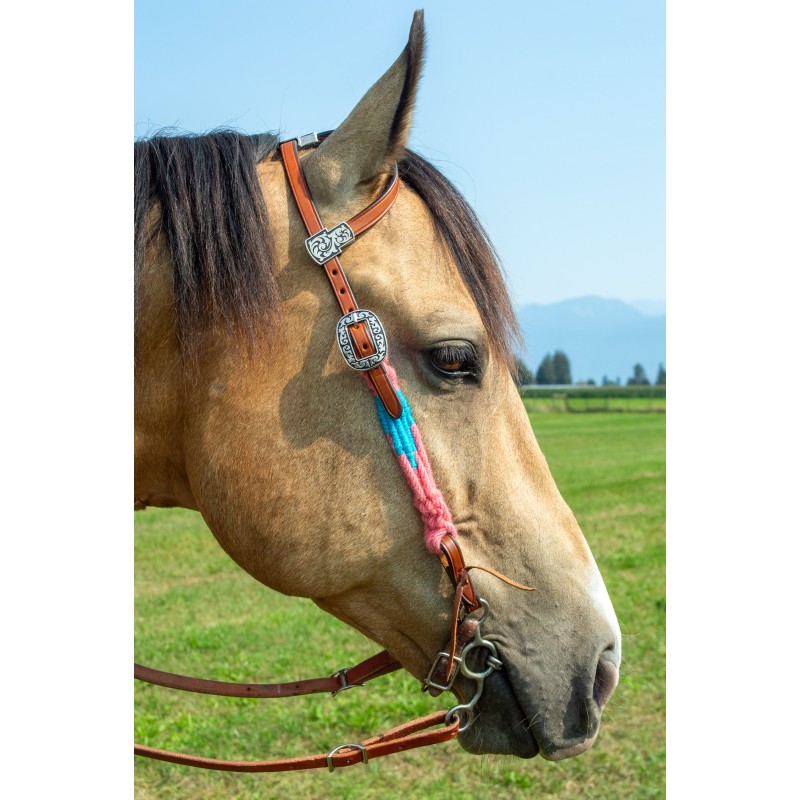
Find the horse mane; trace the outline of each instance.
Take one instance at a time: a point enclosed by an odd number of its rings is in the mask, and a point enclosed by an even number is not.
[[[160,232],[164,235],[173,267],[173,289],[177,334],[184,356],[194,357],[203,330],[221,323],[238,334],[251,349],[275,315],[280,298],[273,267],[274,258],[267,210],[256,174],[256,165],[276,150],[280,137],[271,133],[248,135],[229,130],[219,130],[203,135],[175,135],[164,131],[134,144],[135,224],[135,300],[138,320],[139,288],[147,243]],[[449,250],[475,302],[495,352],[513,368],[514,345],[519,343],[519,329],[496,252],[479,220],[457,189],[428,161],[408,149],[398,168],[403,182],[422,199],[434,217],[439,234]]]
[[[164,234],[173,266],[173,291],[178,339],[184,354],[194,355],[202,330],[222,322],[252,345],[279,302],[267,210],[256,174],[255,165],[277,148],[278,136],[270,134],[250,136],[229,130],[218,130],[205,135],[172,135],[166,130],[149,139],[137,141],[134,146],[135,221],[135,301],[138,313],[140,283],[146,245],[158,232]]]

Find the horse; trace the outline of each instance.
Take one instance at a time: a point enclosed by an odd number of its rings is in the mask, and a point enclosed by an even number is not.
[[[449,525],[471,565],[486,565],[487,571],[469,573],[476,592],[492,604],[481,633],[498,656],[474,711],[474,722],[457,734],[465,751],[559,760],[585,752],[596,740],[603,708],[619,680],[621,634],[607,590],[576,519],[559,492],[536,439],[514,380],[514,352],[520,335],[497,255],[477,217],[456,189],[431,163],[407,147],[424,54],[423,14],[417,11],[404,51],[333,132],[297,153],[321,220],[348,220],[383,196],[390,182],[397,195],[383,217],[340,256],[352,291],[379,316],[389,344],[395,384],[412,409],[443,504],[432,520],[418,507],[394,456],[367,387],[342,359],[334,335],[340,315],[325,274],[303,245],[308,235],[284,167],[278,136],[220,130],[204,135],[158,135],[135,143],[135,508],[179,506],[197,510],[228,555],[254,578],[276,591],[305,598],[381,645],[410,673],[424,682],[451,631],[453,587],[424,540],[431,524]],[[475,689],[463,674],[449,687],[464,708]],[[521,593],[513,582],[531,584],[537,591]]]

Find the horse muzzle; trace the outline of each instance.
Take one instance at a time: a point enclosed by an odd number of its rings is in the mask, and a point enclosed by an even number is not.
[[[522,672],[511,653],[497,649],[504,667],[490,671],[480,686],[480,697],[471,707],[471,717],[459,733],[459,743],[468,752],[476,754],[501,754],[529,758],[539,754],[547,760],[556,761],[576,756],[591,748],[599,732],[601,715],[619,680],[619,671],[613,660],[613,648],[607,648],[601,653],[588,677],[577,674],[567,689],[549,687],[546,679],[538,680],[535,670],[526,669]],[[475,685],[461,675],[455,687],[459,695],[469,696]],[[455,706],[454,711],[466,706]]]

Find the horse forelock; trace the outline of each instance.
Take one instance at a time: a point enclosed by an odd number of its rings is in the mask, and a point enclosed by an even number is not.
[[[220,324],[235,334],[252,351],[277,314],[279,299],[269,215],[257,177],[256,165],[275,152],[279,138],[271,133],[248,135],[229,130],[219,130],[203,135],[176,135],[167,130],[135,143],[135,320],[139,318],[140,284],[147,245],[158,234],[163,235],[173,268],[172,284],[176,330],[183,355],[194,362],[203,331]],[[408,149],[398,166],[403,182],[420,197],[432,215],[438,233],[450,253],[482,319],[492,348],[510,367],[519,337],[518,325],[495,250],[476,215],[455,187],[428,160]]]
[[[513,355],[515,348],[522,343],[515,312],[507,290],[499,259],[488,235],[474,211],[447,178],[428,161],[411,150],[406,150],[406,156],[398,166],[401,178],[423,201],[431,213],[438,232],[448,249],[480,315],[491,345],[506,364],[513,369]]]

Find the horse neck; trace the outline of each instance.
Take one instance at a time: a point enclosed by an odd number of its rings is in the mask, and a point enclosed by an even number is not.
[[[171,267],[161,258],[146,259],[140,279],[140,296],[137,325],[135,384],[135,451],[134,508],[139,509],[149,506],[197,508],[186,474],[184,452],[186,373],[177,338],[172,308]]]

